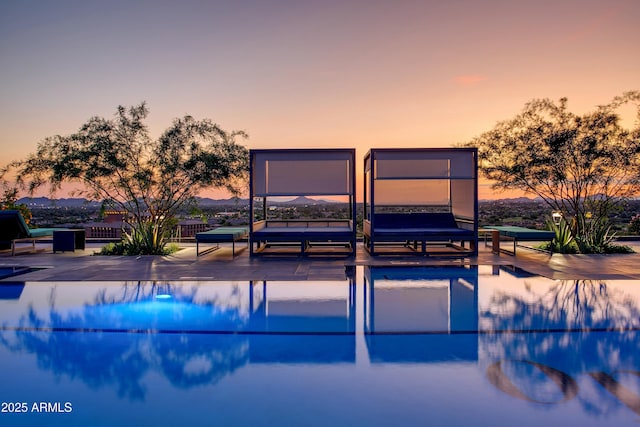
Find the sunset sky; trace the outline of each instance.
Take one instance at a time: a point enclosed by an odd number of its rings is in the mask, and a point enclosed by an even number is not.
[[[370,147],[445,147],[464,142],[492,128],[496,122],[515,116],[529,99],[568,97],[570,110],[581,114],[627,91],[640,89],[640,0],[434,1],[275,0],[231,1],[77,1],[5,0],[0,3],[0,166],[28,155],[44,137],[72,133],[92,115],[111,117],[119,105],[131,106],[146,100],[151,111],[148,122],[153,137],[169,126],[173,118],[185,115],[212,119],[227,130],[244,130],[251,136],[245,143],[250,148],[357,147],[358,164]],[[481,198],[491,194],[483,185]]]

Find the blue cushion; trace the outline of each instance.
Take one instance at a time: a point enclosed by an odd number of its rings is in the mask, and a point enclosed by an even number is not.
[[[449,213],[380,213],[374,215],[374,225],[375,229],[384,228],[406,229],[419,228],[431,228],[435,229],[442,228],[458,228],[453,214]]]

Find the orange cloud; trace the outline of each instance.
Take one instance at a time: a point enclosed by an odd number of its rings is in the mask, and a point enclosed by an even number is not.
[[[473,86],[478,84],[489,79],[485,76],[479,75],[460,75],[453,78],[454,82],[458,85],[465,86]]]

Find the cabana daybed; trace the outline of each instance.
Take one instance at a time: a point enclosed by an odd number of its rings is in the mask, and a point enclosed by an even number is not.
[[[277,150],[250,150],[250,255],[263,254],[340,254],[355,255],[356,230],[355,225],[355,149],[295,149]],[[318,218],[308,214],[300,213],[298,207],[317,202],[308,197],[315,197],[332,201],[341,201],[346,207],[345,211],[339,218],[325,216]],[[284,204],[296,198],[303,203],[298,205]]]
[[[410,253],[441,256],[477,256],[478,229],[477,188],[477,150],[473,148],[426,149],[372,149],[364,158],[365,177],[364,218],[363,230],[365,247],[372,255],[385,253],[392,254],[405,254]]]

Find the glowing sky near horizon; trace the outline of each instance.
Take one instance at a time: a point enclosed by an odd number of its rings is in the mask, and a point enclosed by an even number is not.
[[[251,136],[245,143],[249,148],[356,147],[359,162],[370,147],[444,147],[467,141],[494,126],[496,122],[515,116],[530,99],[568,97],[571,111],[586,112],[626,91],[640,89],[640,0],[470,1],[354,1],[350,0],[296,1],[274,0],[232,1],[69,1],[6,0],[0,3],[0,165],[27,155],[47,136],[73,133],[92,115],[111,117],[119,105],[133,105],[146,100],[151,111],[148,121],[152,136],[158,136],[174,118],[189,114],[197,118],[210,118],[228,130],[243,129]],[[490,194],[484,187],[480,197]]]

